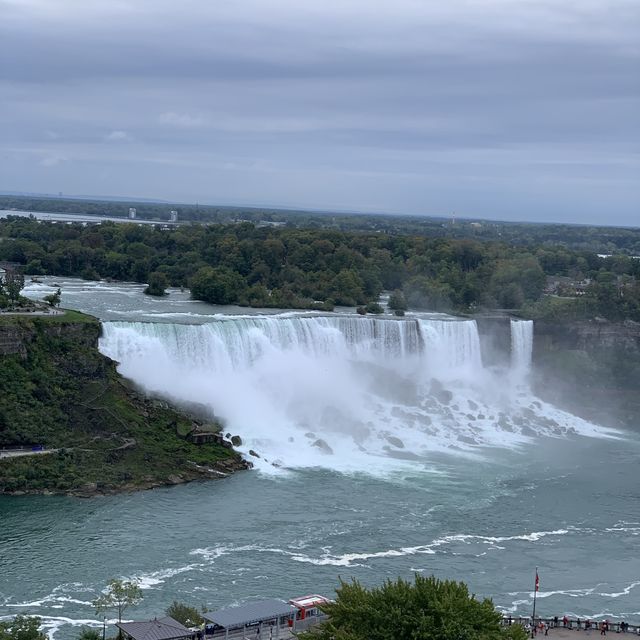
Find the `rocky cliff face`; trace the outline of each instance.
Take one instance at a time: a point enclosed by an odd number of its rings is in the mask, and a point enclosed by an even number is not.
[[[564,322],[537,321],[534,326],[534,344],[532,381],[536,391],[539,395],[588,419],[610,426],[632,428],[640,427],[640,323],[629,321],[618,323],[596,320]]]
[[[603,320],[581,320],[583,321],[561,322],[537,321],[534,325],[534,357],[544,357],[545,352],[551,349],[572,350],[578,350],[586,352],[596,352],[603,349],[622,350],[630,356],[640,356],[640,323],[629,320],[621,323],[616,323]]]
[[[148,488],[206,478],[219,478],[251,466],[217,437],[195,439],[188,436],[198,429],[207,433],[216,429],[215,424],[206,424],[167,405],[150,399],[133,391],[118,374],[114,363],[99,352],[97,346],[101,326],[96,319],[71,312],[66,317],[48,318],[17,316],[0,318],[0,447],[29,449],[36,444],[45,447],[46,454],[5,457],[0,459],[0,493],[68,493],[76,495],[94,495]]]
[[[17,354],[23,359],[27,357],[27,346],[34,341],[38,332],[55,339],[66,338],[75,341],[80,347],[97,348],[100,331],[100,326],[98,322],[60,322],[28,316],[6,316],[0,324],[0,356]]]

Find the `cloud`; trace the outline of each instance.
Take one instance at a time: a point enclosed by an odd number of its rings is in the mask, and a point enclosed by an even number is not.
[[[57,0],[0,0],[0,59],[12,59],[0,77],[0,124],[5,148],[31,150],[0,153],[0,176],[21,191],[107,192],[97,176],[108,174],[111,192],[194,201],[259,204],[432,213],[455,210],[464,215],[536,219],[597,220],[636,224],[640,201],[637,114],[640,110],[640,87],[638,83],[640,4],[635,0],[451,0],[444,3],[404,0],[373,5],[365,0],[302,2],[295,0],[183,0],[178,7],[174,0]],[[74,159],[73,168],[60,161],[58,172],[39,171],[44,130],[56,133],[47,135],[50,155]],[[119,127],[105,133],[105,122]]]
[[[131,139],[129,135],[126,131],[120,130],[114,130],[105,136],[105,140],[110,141],[125,141]]]
[[[41,159],[39,163],[41,166],[48,167],[54,167],[66,162],[68,158],[58,155],[47,155]]]
[[[178,113],[171,111],[160,114],[158,117],[158,123],[183,128],[197,128],[205,125],[206,121],[203,117],[191,115],[187,113]]]

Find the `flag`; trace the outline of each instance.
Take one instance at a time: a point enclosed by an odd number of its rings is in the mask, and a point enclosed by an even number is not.
[[[535,591],[538,592],[539,590],[539,578],[537,569],[536,568],[535,583]]]

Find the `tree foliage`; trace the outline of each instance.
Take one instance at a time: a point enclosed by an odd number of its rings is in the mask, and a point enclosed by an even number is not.
[[[19,615],[11,620],[0,622],[0,640],[46,640],[47,636],[40,630],[41,619],[37,617]]]
[[[359,233],[329,228],[264,227],[245,222],[233,224],[192,225],[169,229],[106,222],[98,226],[59,225],[22,218],[11,217],[0,221],[0,260],[17,262],[38,273],[133,281],[149,284],[147,292],[160,294],[168,285],[190,287],[193,298],[217,304],[332,310],[334,305],[363,306],[378,301],[381,291],[401,291],[407,306],[434,311],[472,311],[482,308],[527,309],[542,299],[547,276],[559,276],[588,285],[584,313],[615,319],[626,318],[640,320],[640,260],[625,255],[601,256],[587,250],[572,250],[563,245],[536,245],[530,227],[518,225],[508,228],[508,238],[519,239],[518,245],[495,241],[405,234],[414,226],[388,222],[391,233]],[[9,304],[6,290],[0,297]],[[629,246],[634,248],[632,233]]]
[[[414,583],[403,580],[387,581],[380,587],[368,589],[355,580],[351,582],[341,582],[335,602],[326,606],[325,610],[330,618],[302,636],[307,640],[515,640],[526,640],[526,634],[520,626],[501,627],[501,616],[489,599],[480,601],[470,594],[465,583],[416,575]]]
[[[94,628],[89,628],[83,627],[77,637],[77,640],[101,640],[102,636],[101,632]]]
[[[161,297],[166,295],[166,289],[169,285],[168,279],[165,273],[157,271],[155,271],[149,274],[149,282],[144,292],[149,295]]]
[[[55,292],[44,297],[44,301],[48,303],[52,307],[56,307],[60,305],[61,299],[61,290],[59,287]]]
[[[198,626],[204,623],[204,619],[197,608],[179,602],[174,600],[170,606],[166,609],[165,613],[185,626],[190,627]]]
[[[108,581],[107,592],[95,599],[92,603],[97,613],[101,613],[112,610],[117,612],[118,620],[120,623],[123,614],[129,606],[136,606],[142,599],[143,595],[140,586],[134,581],[126,581],[118,579],[112,579]]]

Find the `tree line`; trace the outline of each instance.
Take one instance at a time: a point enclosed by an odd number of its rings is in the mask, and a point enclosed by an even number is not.
[[[148,283],[148,293],[162,294],[167,286],[190,287],[193,298],[217,304],[236,304],[255,307],[301,308],[330,310],[335,305],[372,307],[382,291],[394,291],[400,306],[437,311],[471,312],[482,309],[519,309],[530,314],[558,314],[557,306],[541,304],[547,276],[565,276],[577,282],[589,282],[582,298],[571,309],[575,314],[640,319],[640,261],[622,254],[604,258],[592,252],[571,250],[561,246],[522,246],[503,242],[339,231],[327,229],[266,228],[247,223],[216,225],[189,225],[168,229],[146,225],[104,223],[100,225],[57,224],[12,216],[0,222],[0,259],[20,263],[29,275],[78,276],[89,280],[108,279]]]

